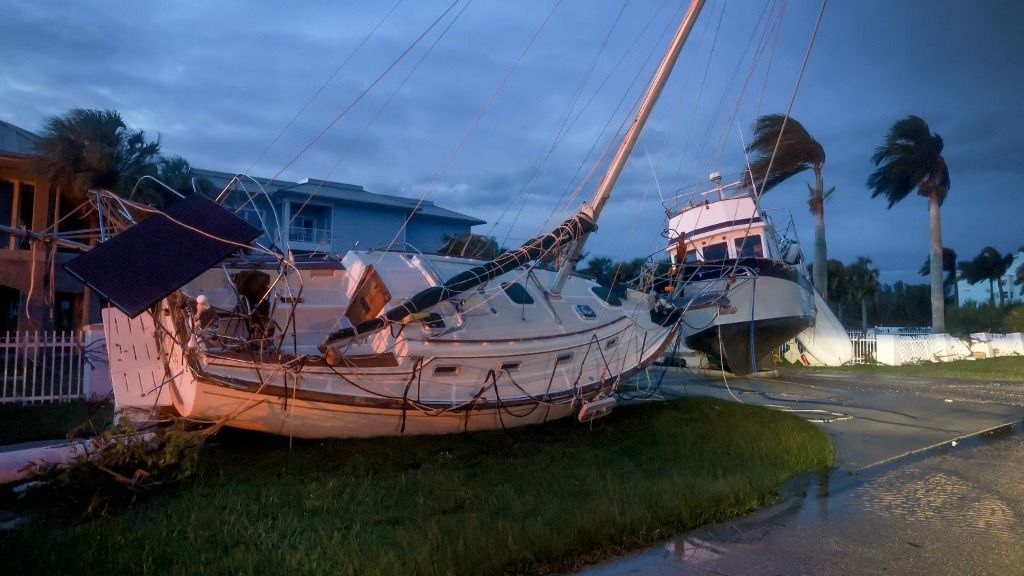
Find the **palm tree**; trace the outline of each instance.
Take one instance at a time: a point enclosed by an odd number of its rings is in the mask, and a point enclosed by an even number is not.
[[[948,300],[957,301],[957,292],[956,288],[958,264],[957,259],[957,253],[952,248],[944,247],[942,259],[942,269],[945,274],[943,281],[943,287],[944,297]],[[920,276],[928,276],[930,273],[930,256],[924,262],[919,270]]]
[[[959,278],[972,286],[988,278],[987,273],[984,269],[983,264],[979,261],[979,257],[975,257],[974,259],[959,263],[958,267],[959,273]],[[990,287],[990,303],[994,305],[994,294]]]
[[[948,192],[950,181],[947,165],[941,153],[943,149],[943,139],[937,134],[933,134],[925,121],[919,117],[913,115],[893,123],[882,145],[876,149],[872,159],[877,168],[870,176],[867,183],[872,192],[872,197],[885,195],[890,209],[916,189],[919,195],[928,198],[930,221],[930,269],[932,324],[933,332],[940,333],[945,331],[944,320],[944,302],[942,286],[942,247],[940,207]]]
[[[962,269],[962,277],[972,285],[984,280],[988,280],[990,289],[990,304],[995,306],[995,296],[997,287],[1001,306],[1005,303],[1003,292],[1003,279],[1013,261],[1013,254],[1001,255],[994,247],[986,246],[967,266]]]
[[[45,122],[40,139],[36,146],[38,153],[35,164],[36,171],[55,185],[64,198],[76,205],[88,200],[88,192],[92,189],[103,189],[126,195],[140,176],[155,174],[155,160],[159,153],[160,141],[146,141],[144,131],[129,129],[118,112],[110,110],[73,109],[65,115],[52,117]]]
[[[830,299],[828,302],[833,308],[838,318],[842,319],[844,305],[848,298],[848,285],[847,270],[843,263],[838,260],[830,259],[827,264],[828,268],[828,281],[827,292]]]
[[[814,264],[812,268],[813,284],[825,300],[828,301],[828,279],[827,250],[824,219],[824,200],[834,192],[834,186],[826,191],[822,176],[825,154],[823,147],[793,118],[777,114],[761,116],[755,123],[753,139],[746,151],[754,155],[743,178],[742,187],[753,188],[758,194],[762,194],[786,179],[808,169],[813,171],[815,179],[814,187],[808,184],[809,196],[809,208],[815,219]]]
[[[851,300],[859,300],[861,305],[862,330],[867,331],[867,299],[877,293],[880,287],[879,280],[879,270],[872,268],[872,259],[859,256],[856,262],[846,267],[848,289]]]
[[[52,117],[45,121],[41,137],[35,146],[38,153],[34,163],[34,169],[42,179],[50,181],[58,192],[57,203],[63,198],[76,207],[89,200],[89,190],[103,189],[126,195],[140,176],[155,173],[154,161],[159,152],[159,140],[148,142],[143,131],[128,129],[120,114],[111,110],[74,109],[64,115]],[[83,296],[82,325],[90,323],[90,290],[86,287]],[[96,228],[98,220],[95,210],[85,213],[86,227]]]

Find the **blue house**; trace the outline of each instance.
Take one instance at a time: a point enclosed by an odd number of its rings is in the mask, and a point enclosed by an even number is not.
[[[343,254],[352,248],[367,249],[385,247],[393,243],[395,247],[414,249],[425,253],[436,252],[444,243],[446,236],[468,233],[474,225],[485,224],[483,220],[440,207],[432,202],[368,192],[358,185],[311,179],[294,182],[256,178],[240,180],[223,203],[236,209],[240,215],[269,232],[259,241],[298,253],[318,252]],[[234,174],[194,168],[193,172],[206,191],[224,189],[233,178]]]

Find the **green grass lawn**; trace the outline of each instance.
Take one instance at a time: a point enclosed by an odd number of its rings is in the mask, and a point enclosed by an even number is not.
[[[0,536],[0,550],[10,573],[139,574],[541,574],[569,570],[704,524],[739,515],[776,500],[781,482],[796,474],[825,469],[833,463],[833,449],[825,434],[809,422],[785,413],[702,398],[619,409],[589,426],[567,421],[512,431],[453,436],[295,443],[289,451],[287,438],[224,432],[205,449],[199,475],[173,491],[146,500],[121,515],[82,522],[53,510],[35,511],[26,525]]]
[[[812,371],[847,371],[922,377],[942,377],[968,380],[1024,382],[1024,357],[1000,357],[970,361],[961,361],[941,363],[932,363],[897,366],[869,365],[854,365],[835,368],[807,368],[797,365],[798,369],[804,369]]]
[[[106,428],[112,423],[112,405],[108,403],[91,403],[80,400],[70,402],[23,405],[0,405],[0,445],[4,445],[37,440],[63,439],[72,431],[76,436],[91,435]]]

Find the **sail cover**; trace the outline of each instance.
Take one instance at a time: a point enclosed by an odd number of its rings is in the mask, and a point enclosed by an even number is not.
[[[165,213],[153,216],[67,263],[65,269],[130,317],[134,317],[239,249],[239,245],[247,245],[263,232],[199,193],[174,203]]]

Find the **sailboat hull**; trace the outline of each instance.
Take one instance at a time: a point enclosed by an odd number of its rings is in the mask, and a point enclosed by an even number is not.
[[[579,414],[585,403],[612,395],[618,384],[657,358],[678,333],[678,322],[657,322],[651,295],[630,290],[620,305],[604,303],[591,280],[573,276],[559,298],[546,298],[538,287],[555,273],[547,270],[512,270],[489,287],[464,295],[457,305],[446,302],[434,308],[439,317],[399,324],[353,341],[332,356],[319,353],[317,344],[334,331],[370,269],[397,298],[474,265],[472,261],[440,257],[425,258],[395,253],[380,254],[350,253],[342,267],[292,270],[272,284],[283,287],[269,299],[279,305],[267,310],[270,325],[290,328],[272,339],[254,339],[257,322],[241,322],[230,309],[239,298],[229,284],[240,279],[236,270],[254,271],[251,264],[237,263],[205,273],[135,321],[116,310],[105,311],[112,371],[126,385],[114,387],[118,406],[164,403],[186,418],[246,429],[305,438],[441,434],[526,426]],[[207,328],[195,307],[200,295],[222,316]],[[302,299],[288,299],[287,284],[303,285]],[[160,390],[160,399],[144,393],[149,389]],[[509,295],[511,284],[517,283],[521,292]],[[264,274],[279,274],[266,267]]]

